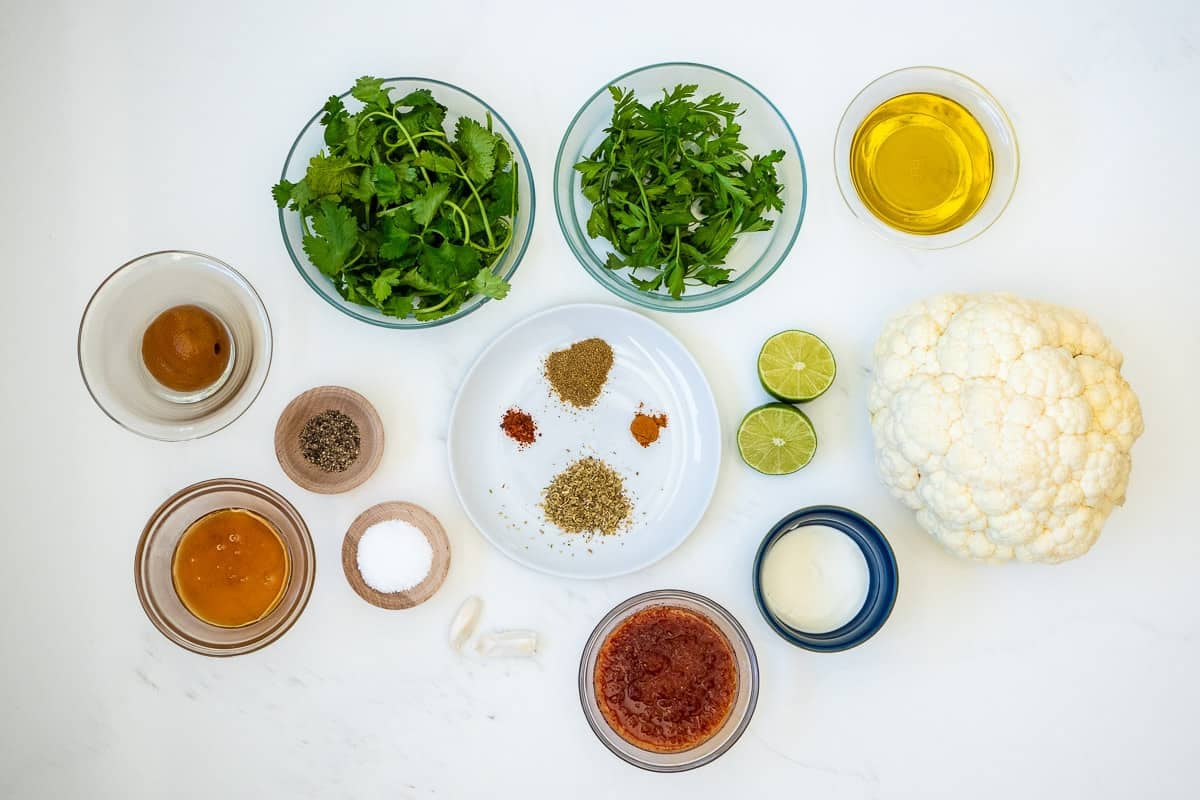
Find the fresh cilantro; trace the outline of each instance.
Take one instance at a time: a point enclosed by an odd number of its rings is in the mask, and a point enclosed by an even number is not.
[[[287,206],[290,201],[291,195],[294,190],[296,185],[285,179],[283,179],[272,187],[272,195],[277,205],[281,208]]]
[[[423,193],[405,206],[410,212],[414,220],[420,225],[427,226],[435,219],[442,204],[449,195],[449,185],[442,183],[433,183]]]
[[[467,176],[478,183],[484,183],[492,178],[496,163],[495,151],[498,137],[475,121],[468,118],[460,118],[456,126],[455,143],[461,151],[466,152],[466,166]]]
[[[312,158],[304,180],[315,197],[319,198],[332,195],[338,195],[357,186],[358,182],[357,171],[347,156],[329,156],[322,153]]]
[[[389,97],[389,90],[383,87],[384,80],[368,76],[358,78],[355,85],[351,90],[351,97],[367,105],[373,104],[381,108],[387,108]]]
[[[682,297],[688,286],[728,284],[731,270],[722,266],[739,235],[771,229],[773,213],[783,210],[782,191],[775,168],[786,155],[782,149],[752,156],[741,139],[740,106],[715,93],[696,101],[696,85],[679,85],[648,106],[637,100],[632,90],[609,87],[614,106],[608,134],[588,157],[576,164],[584,197],[593,204],[585,226],[589,237],[608,240],[614,249],[604,265],[611,270],[627,270],[631,282],[641,291],[658,292],[664,289],[675,299]]]
[[[508,283],[502,278],[487,270],[480,270],[471,280],[470,287],[472,291],[498,300],[506,297],[510,288]]]
[[[302,247],[312,262],[323,274],[333,277],[341,273],[358,241],[359,229],[350,212],[347,208],[329,199],[322,199],[313,220],[313,230],[315,235],[304,235],[302,242]]]
[[[339,294],[348,301],[373,307],[390,316],[432,320],[451,315],[475,294],[503,300],[510,285],[493,271],[513,241],[513,222],[518,210],[517,171],[510,145],[493,130],[490,116],[482,122],[459,117],[450,136],[445,127],[447,110],[428,89],[419,89],[393,100],[384,80],[365,75],[356,82],[349,95],[363,107],[352,113],[340,97],[329,97],[320,119],[327,148],[312,158],[303,179],[294,182],[284,179],[271,188],[276,206],[300,213],[304,250],[312,264],[332,280]]]

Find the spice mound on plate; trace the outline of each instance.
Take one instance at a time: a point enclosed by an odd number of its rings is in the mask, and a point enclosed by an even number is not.
[[[349,416],[340,411],[331,409],[316,415],[307,420],[299,435],[301,451],[304,458],[323,472],[332,473],[345,471],[359,458],[361,438],[358,426]]]
[[[590,338],[576,343],[563,350],[552,352],[545,361],[544,373],[553,390],[563,402],[579,408],[591,406],[596,402],[606,382],[614,361],[612,347],[601,338]]]
[[[616,533],[630,518],[632,505],[625,491],[622,477],[609,465],[593,456],[577,460],[559,473],[543,491],[542,508],[548,521],[569,533],[598,533],[608,535]]]
[[[668,753],[688,750],[711,738],[724,725],[736,700],[738,676],[735,656],[727,638],[709,619],[688,609],[668,606],[650,606],[626,618],[608,636],[599,650],[594,673],[594,685],[599,709],[613,730],[629,743],[646,750]]]
[[[658,440],[661,430],[667,427],[668,419],[666,414],[651,415],[639,410],[635,414],[630,426],[630,432],[636,442],[644,448]]]
[[[530,414],[518,408],[514,407],[507,410],[501,420],[500,426],[509,437],[518,443],[522,450],[532,444],[540,434],[533,418]]]

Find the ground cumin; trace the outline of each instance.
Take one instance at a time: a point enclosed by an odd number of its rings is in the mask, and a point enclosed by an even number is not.
[[[660,430],[667,426],[668,420],[666,414],[650,415],[638,410],[635,414],[630,426],[630,432],[639,445],[645,448],[656,441],[660,434]]]
[[[544,373],[552,388],[562,401],[576,407],[588,407],[595,403],[606,382],[614,361],[612,347],[601,338],[590,338],[573,344],[568,348],[551,353],[545,361]]]

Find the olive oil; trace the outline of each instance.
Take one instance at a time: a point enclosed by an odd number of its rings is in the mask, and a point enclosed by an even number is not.
[[[993,178],[993,155],[987,135],[977,119],[962,105],[944,96],[928,93],[907,93],[890,99],[875,108],[858,127],[850,148],[850,173],[860,199],[875,216],[893,228],[916,235],[932,235],[950,231],[966,223],[984,204]]]

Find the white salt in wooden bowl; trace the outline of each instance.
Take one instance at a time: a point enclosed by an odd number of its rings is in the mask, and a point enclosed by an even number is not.
[[[347,580],[356,593],[369,603],[380,608],[392,610],[408,609],[423,603],[436,593],[448,574],[451,556],[448,538],[440,522],[426,509],[408,502],[384,502],[371,507],[360,514],[350,526],[343,541],[342,552],[342,564]],[[400,520],[412,524],[424,534],[432,549],[431,567],[425,579],[410,589],[390,593],[378,591],[366,583],[358,567],[358,544],[365,532],[378,523],[390,520]]]

